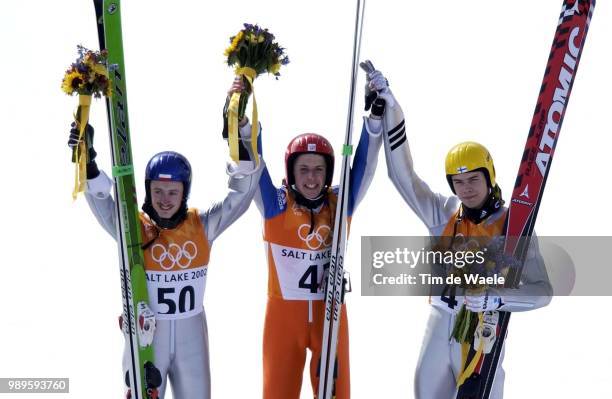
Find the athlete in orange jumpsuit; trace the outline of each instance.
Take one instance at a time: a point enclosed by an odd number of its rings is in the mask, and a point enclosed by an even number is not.
[[[328,140],[318,134],[307,133],[296,136],[289,144],[285,153],[286,178],[280,187],[274,187],[267,169],[263,170],[255,200],[264,220],[263,234],[268,262],[268,299],[264,329],[263,358],[264,383],[263,392],[264,399],[299,399],[307,349],[311,351],[310,374],[313,391],[317,391],[324,313],[324,292],[321,286],[326,271],[329,265],[338,188],[331,186],[334,167],[334,152]],[[374,108],[369,118],[364,118],[363,127],[351,169],[348,214],[349,220],[358,204],[367,190],[375,171],[378,153],[382,142],[380,127],[377,132],[369,129],[370,118],[375,118]],[[348,325],[345,306],[341,316],[337,355],[336,399],[349,399],[350,393]],[[242,91],[241,82],[236,80],[230,91]],[[246,123],[241,129],[250,129],[250,125]]]

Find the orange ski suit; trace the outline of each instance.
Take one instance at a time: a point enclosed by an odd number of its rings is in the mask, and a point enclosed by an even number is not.
[[[324,203],[317,208],[312,210],[297,203],[291,190],[284,186],[277,188],[273,185],[267,169],[263,170],[255,200],[264,218],[263,237],[265,242],[269,273],[268,284],[268,296],[263,341],[263,370],[264,376],[263,399],[299,399],[307,349],[311,350],[310,377],[315,396],[318,389],[318,377],[325,307],[323,290],[321,283],[329,266],[337,198],[337,188],[328,189]],[[378,151],[382,142],[380,134],[371,133],[364,126],[351,170],[348,211],[349,221],[356,206],[364,194],[372,179],[376,166]],[[336,364],[335,398],[340,399],[350,399],[349,351],[348,324],[346,306],[342,306],[339,329]]]

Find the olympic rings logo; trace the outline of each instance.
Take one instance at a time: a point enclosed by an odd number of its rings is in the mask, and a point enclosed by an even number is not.
[[[159,264],[162,269],[166,270],[170,270],[177,266],[182,269],[188,268],[197,255],[198,252],[196,244],[192,241],[186,241],[182,247],[174,243],[170,244],[167,248],[161,244],[152,245],[151,252],[152,259]]]
[[[308,224],[301,224],[298,229],[298,235],[301,240],[307,245],[309,249],[313,250],[317,250],[323,247],[328,247],[332,244],[331,228],[327,225],[322,225],[317,228],[313,232],[309,233],[311,226]]]

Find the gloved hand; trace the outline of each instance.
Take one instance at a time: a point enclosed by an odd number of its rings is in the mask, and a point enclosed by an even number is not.
[[[467,294],[465,297],[465,304],[467,309],[473,312],[478,312],[493,311],[498,309],[502,305],[502,301],[500,296],[495,295],[491,295],[487,290],[481,295],[471,295]]]
[[[248,87],[249,84],[240,76],[236,76],[233,81],[228,92],[228,97],[231,97],[232,94],[245,92],[249,95],[251,94],[250,87]]]
[[[87,172],[87,179],[91,179],[96,177],[100,174],[95,160],[97,153],[93,147],[94,133],[94,129],[91,125],[87,124],[83,139],[85,142],[87,152],[86,156]],[[76,162],[77,158],[77,154],[81,140],[79,140],[79,131],[75,122],[72,122],[67,145],[72,149],[72,162]]]
[[[249,83],[244,79],[240,76],[236,76],[233,81],[228,92],[228,96],[226,104],[226,108],[224,111],[225,114],[227,111],[227,106],[229,105],[229,101],[231,97],[234,93],[238,93],[242,94],[245,93],[244,101],[247,102],[249,97],[251,93],[251,89]],[[245,114],[239,122],[239,126],[242,127],[248,123],[248,119]],[[246,104],[243,105],[246,107]]]
[[[367,60],[359,64],[360,66],[366,73],[365,100],[365,109],[366,111],[372,108],[371,114],[377,117],[381,117],[383,116],[386,105],[393,106],[394,102],[393,97],[390,91],[388,82],[381,72],[375,69],[371,61]]]
[[[234,93],[246,93],[246,102],[251,93],[249,85],[242,77],[236,76],[227,92],[227,96],[223,111],[223,125],[222,136],[224,140],[228,141],[229,133],[228,111],[231,98]],[[240,161],[250,161],[252,158],[249,152],[252,130],[249,128],[245,128],[249,121],[248,117],[244,115],[239,122],[239,134],[238,136],[239,144],[238,148]],[[241,96],[241,104],[243,100]]]
[[[368,84],[370,89],[375,91],[379,94],[385,94],[389,92],[389,84],[387,79],[383,75],[380,71],[376,70],[372,72],[368,73]]]

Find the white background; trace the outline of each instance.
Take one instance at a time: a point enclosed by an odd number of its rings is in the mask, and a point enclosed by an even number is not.
[[[0,272],[0,377],[70,377],[71,394],[58,397],[122,397],[120,363],[123,341],[117,322],[121,301],[115,242],[97,225],[82,197],[72,203],[73,167],[66,144],[69,123],[77,102],[59,91],[63,72],[76,56],[76,44],[98,48],[93,7],[90,1],[5,1],[0,14],[2,156],[0,166],[3,175],[0,205],[4,246]],[[226,148],[221,138],[221,110],[232,75],[221,53],[243,22],[256,22],[272,30],[292,60],[278,81],[266,76],[257,79],[256,90],[264,131],[265,155],[273,180],[281,184],[284,148],[291,137],[306,131],[322,133],[339,149],[345,131],[354,11],[353,1],[261,2],[124,1],[123,20],[131,130],[139,199],[143,199],[143,172],[146,161],[158,150],[173,149],[189,157],[195,173],[190,205],[203,208],[224,197]],[[562,3],[558,0],[474,1],[374,1],[367,4],[362,55],[385,73],[406,114],[407,132],[418,173],[436,190],[449,194],[442,163],[447,150],[458,141],[477,140],[492,151],[504,194],[510,195]],[[612,11],[608,0],[598,1],[536,227],[539,235],[609,235],[610,151],[610,48]],[[609,344],[611,298],[556,298],[548,308],[513,316],[505,361],[507,398],[603,398],[612,395],[609,379],[612,350]],[[254,206],[216,241],[212,254],[205,303],[209,326],[214,397],[261,397],[261,346],[267,283],[267,268],[262,244],[260,217]],[[425,298],[362,298],[357,290],[348,297],[353,398],[412,398],[413,376],[429,309]],[[354,287],[359,288],[360,235],[425,235],[426,230],[391,186],[382,153],[377,174],[352,224],[348,267],[352,272]],[[110,169],[104,102],[94,102],[91,122],[97,128],[96,146],[100,168]],[[312,397],[305,383],[302,398]],[[601,259],[601,267],[610,267],[609,259]],[[363,103],[359,91],[357,117]]]

